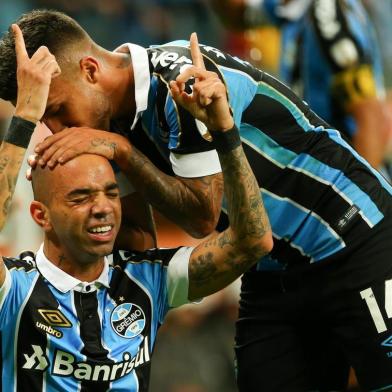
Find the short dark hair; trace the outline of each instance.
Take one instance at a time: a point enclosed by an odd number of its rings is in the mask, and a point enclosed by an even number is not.
[[[34,10],[22,15],[15,23],[22,29],[27,51],[30,58],[40,46],[46,46],[53,55],[58,56],[63,48],[80,40],[86,39],[88,36],[81,26],[73,19],[65,14],[54,10]],[[13,33],[11,26],[0,41],[0,98],[10,101],[15,101],[17,97],[16,64],[16,58]]]

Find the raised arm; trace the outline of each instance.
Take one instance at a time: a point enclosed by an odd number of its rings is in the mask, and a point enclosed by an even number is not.
[[[259,187],[241,146],[240,138],[229,108],[226,89],[224,85],[215,73],[206,71],[197,41],[197,37],[194,33],[191,38],[191,49],[194,66],[183,72],[171,86],[172,95],[176,102],[184,107],[196,118],[205,123],[212,134],[222,167],[224,180],[224,189],[228,204],[228,213],[230,225],[225,231],[199,244],[192,252],[189,264],[189,299],[196,299],[210,294],[226,286],[237,278],[260,258],[272,250],[273,243],[269,220],[263,205]],[[191,76],[196,78],[192,94],[187,94],[183,89],[184,84]]]
[[[0,230],[2,230],[6,222],[16,183],[23,159],[36,123],[42,116],[44,112],[48,95],[51,79],[59,74],[60,70],[54,56],[50,54],[47,48],[41,47],[30,59],[27,53],[24,42],[22,33],[17,25],[13,25],[17,63],[18,95],[15,114],[8,130],[0,147]],[[5,268],[1,258],[0,269],[0,287],[4,283],[5,275]]]

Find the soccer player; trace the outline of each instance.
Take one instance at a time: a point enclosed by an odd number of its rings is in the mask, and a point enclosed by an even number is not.
[[[318,360],[324,355],[323,344],[338,343],[356,371],[362,387],[369,389],[384,388],[392,384],[392,364],[389,358],[392,323],[390,314],[392,244],[389,240],[392,228],[392,187],[341,138],[339,133],[320,118],[287,87],[269,75],[245,62],[206,45],[199,45],[206,69],[225,83],[234,121],[240,130],[243,146],[261,188],[274,235],[274,250],[243,275],[239,318],[237,325],[236,350],[238,365],[238,383],[241,391],[313,390],[317,388],[319,376]],[[133,146],[123,171],[147,200],[187,230],[201,233],[202,220],[209,221],[207,229],[214,227],[220,207],[220,169],[211,143],[207,140],[214,125],[206,112],[200,115],[193,111],[194,105],[187,94],[192,91],[199,94],[201,86],[213,91],[217,78],[206,84],[190,67],[192,62],[189,46],[197,46],[196,38],[145,49],[127,43],[115,52],[109,52],[96,45],[75,21],[56,12],[36,11],[23,16],[19,21],[30,57],[47,49],[54,54],[63,73],[51,82],[46,110],[41,118],[55,133],[36,148],[42,157],[39,163],[53,167],[75,156],[94,149],[98,138],[107,145],[115,145],[118,135],[90,128],[101,124],[104,131],[114,126],[171,176],[158,173],[155,166]],[[0,80],[4,80],[0,95],[15,101],[16,89],[12,36],[7,35],[0,46],[1,67]],[[223,201],[220,229],[227,225],[227,200]],[[177,102],[188,103],[189,111],[183,111]],[[202,104],[209,105],[209,96],[202,96]]]
[[[169,309],[210,294],[228,285],[256,261],[255,256],[261,257],[272,249],[272,236],[257,183],[243,152],[240,139],[229,109],[225,87],[216,75],[203,69],[203,63],[188,70],[198,78],[192,95],[181,94],[177,101],[204,121],[203,113],[208,113],[208,121],[221,162],[232,224],[226,231],[211,237],[194,248],[154,249],[137,254],[130,249],[112,251],[121,220],[121,208],[117,183],[108,159],[112,159],[125,170],[132,147],[127,139],[117,134],[116,145],[103,134],[93,141],[94,148],[90,152],[98,155],[83,154],[53,169],[37,166],[32,173],[34,197],[30,210],[33,218],[44,232],[44,241],[35,258],[20,259],[1,257],[0,262],[0,329],[1,333],[2,391],[147,391],[151,356],[157,331]],[[18,91],[16,114],[0,148],[1,226],[5,223],[20,165],[35,126],[29,119],[40,118],[44,112],[50,84],[61,73],[56,60],[47,50],[42,50],[29,58],[20,31],[14,26],[18,68]],[[21,65],[27,58],[29,62],[29,78]],[[182,90],[180,83],[172,88]],[[196,52],[192,57],[202,57]]]
[[[392,126],[391,115],[387,106],[381,54],[373,25],[361,0],[317,0],[313,1],[295,0],[268,0],[257,2],[245,0],[223,3],[217,0],[210,0],[227,24],[240,28],[266,22],[266,18],[281,29],[281,42],[280,77],[291,86],[295,86],[312,109],[325,120],[341,132],[354,147],[373,167],[380,168],[385,157]]]

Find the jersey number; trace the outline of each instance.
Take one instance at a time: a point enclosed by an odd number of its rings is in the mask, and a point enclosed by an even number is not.
[[[385,332],[387,329],[385,322],[373,292],[372,288],[368,288],[360,292],[362,299],[365,300],[375,325],[378,332],[379,333]],[[385,281],[385,307],[386,313],[388,318],[392,318],[392,279]]]

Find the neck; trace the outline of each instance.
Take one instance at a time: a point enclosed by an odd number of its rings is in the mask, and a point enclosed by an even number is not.
[[[112,119],[122,121],[132,121],[136,111],[134,75],[130,53],[111,53],[112,58],[113,74],[117,76],[111,80],[113,80],[113,87],[111,97],[114,109]]]
[[[92,256],[87,256],[83,261],[80,257],[77,259],[68,251],[46,240],[44,242],[44,253],[48,260],[62,270],[73,277],[81,281],[87,282],[91,282],[97,279],[102,273],[104,266],[104,257]]]

